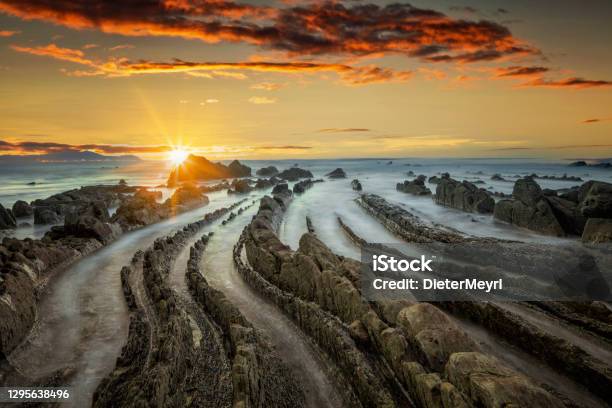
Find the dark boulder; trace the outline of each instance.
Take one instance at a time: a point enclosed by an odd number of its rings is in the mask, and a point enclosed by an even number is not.
[[[238,160],[234,160],[229,164],[228,168],[231,176],[236,177],[247,177],[251,176],[251,168],[245,165],[241,164]]]
[[[272,192],[272,196],[273,195],[284,193],[289,193],[290,195],[290,191],[287,183],[280,183],[282,184],[278,184],[273,188]]]
[[[437,185],[436,192],[434,199],[436,203],[442,205],[468,212],[485,213],[492,213],[495,203],[493,199],[485,189],[482,189],[467,181],[460,182],[451,178],[443,177]]]
[[[33,208],[26,202],[22,200],[18,200],[13,204],[12,211],[13,215],[18,218],[21,217],[28,217],[33,215]]]
[[[587,221],[582,234],[582,241],[586,243],[597,243],[612,242],[612,219],[606,218],[589,218]]]
[[[241,194],[250,192],[252,189],[248,180],[244,179],[240,180],[235,180],[232,184],[232,189],[227,192],[231,193],[236,193]]]
[[[336,169],[326,175],[327,177],[332,178],[346,178],[346,174],[342,168],[336,168]]]
[[[491,178],[491,180],[496,181],[507,181],[507,180],[503,178],[500,174],[494,174]]]
[[[34,225],[43,225],[56,224],[62,221],[60,217],[54,210],[44,207],[34,207]]]
[[[297,167],[293,167],[283,171],[276,176],[282,180],[291,181],[296,181],[303,178],[312,178],[313,174],[309,171]]]
[[[0,230],[3,229],[11,229],[16,228],[16,222],[15,218],[10,210],[6,209],[1,203],[0,205]]]
[[[313,181],[309,179],[305,180],[303,180],[293,185],[293,192],[298,194],[303,193],[308,189],[312,187],[313,185]]]
[[[612,218],[612,184],[599,181],[590,181],[583,184],[579,189],[578,195],[579,197],[579,209],[582,214],[588,218]]]
[[[430,189],[425,186],[425,181],[426,177],[424,175],[420,175],[412,181],[407,180],[402,183],[396,183],[396,190],[399,191],[419,196],[424,195],[431,195],[432,193]]]
[[[362,186],[359,180],[358,179],[354,179],[351,183],[352,189],[356,191],[362,191]]]
[[[265,176],[270,177],[268,176],[273,176],[279,173],[279,170],[274,166],[270,166],[262,168],[261,168],[256,171],[256,175],[261,176]]]
[[[121,234],[121,230],[119,226],[114,224],[110,224],[110,219],[108,211],[103,202],[93,202],[83,208],[75,208],[66,214],[64,222],[64,232],[74,236],[86,238],[94,238],[105,244],[109,243]]]
[[[510,223],[517,226],[545,234],[556,236],[564,236],[566,233],[560,223],[556,216],[552,206],[549,201],[544,195],[538,184],[530,177],[526,177],[517,181],[514,186],[513,193],[514,200],[502,200],[495,204],[494,217],[499,220]],[[565,200],[556,202],[558,213],[567,213],[571,212],[571,205],[567,208],[563,207],[570,201]],[[567,221],[568,225],[571,223]]]

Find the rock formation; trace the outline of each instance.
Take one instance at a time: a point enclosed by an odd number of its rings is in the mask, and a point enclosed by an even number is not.
[[[0,230],[16,228],[16,221],[11,210],[7,209],[1,204],[0,205]]]
[[[554,194],[541,189],[539,185],[530,176],[516,181],[513,191],[513,200],[500,200],[495,207],[495,218],[522,227],[546,234],[558,236],[573,235],[582,235],[586,225],[589,219],[612,219],[612,184],[596,181],[590,181],[585,183],[577,189],[571,189],[561,194]],[[582,238],[586,242],[593,240],[600,242],[606,238],[606,221],[592,221],[587,235]],[[599,234],[599,228],[603,228]]]
[[[275,166],[267,166],[269,167],[264,167],[259,169],[256,171],[256,175],[261,176],[268,177],[276,175],[280,172],[279,171]]]
[[[313,174],[309,171],[297,167],[293,167],[283,171],[277,175],[278,178],[283,180],[290,181],[296,181],[303,178],[314,178]]]
[[[182,182],[189,181],[202,181],[227,178],[246,177],[251,176],[251,169],[247,166],[243,165],[237,160],[232,161],[229,166],[219,163],[214,163],[203,157],[194,155],[189,155],[184,162],[174,168],[168,178],[167,185],[171,187],[175,186]]]
[[[479,188],[472,183],[466,181],[460,182],[449,177],[443,176],[437,186],[434,201],[438,204],[458,209],[466,212],[487,213],[492,213],[494,208],[495,202],[490,196],[485,189]]]
[[[358,179],[354,179],[351,183],[351,186],[353,190],[358,191],[362,191],[362,186],[359,180]]]
[[[338,178],[346,178],[346,174],[342,168],[336,168],[336,169],[326,174],[326,176],[333,179]]]
[[[425,182],[426,178],[424,175],[420,175],[412,181],[407,180],[402,183],[396,183],[396,190],[399,191],[419,196],[424,195],[431,195],[431,190],[425,186]]]
[[[13,215],[17,218],[22,217],[28,217],[33,215],[33,208],[26,202],[22,200],[18,200],[13,204],[12,211]]]

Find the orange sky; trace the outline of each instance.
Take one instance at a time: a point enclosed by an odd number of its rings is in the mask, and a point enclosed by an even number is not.
[[[181,0],[122,2],[74,0],[70,9],[62,9],[66,2],[0,0],[0,154],[36,154],[64,149],[86,149],[108,154],[134,153],[145,157],[160,157],[178,145],[217,158],[245,158],[414,156],[497,157],[508,156],[561,158],[584,157],[612,157],[612,57],[609,51],[611,3],[593,0],[588,7],[569,1],[550,2],[470,1],[460,7],[441,0],[392,6],[384,2],[262,2],[238,3],[228,0],[209,2]]]

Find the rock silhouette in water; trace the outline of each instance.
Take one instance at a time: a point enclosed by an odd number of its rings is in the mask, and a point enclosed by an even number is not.
[[[336,169],[326,175],[327,177],[332,178],[346,178],[346,174],[342,168],[336,168]]]
[[[174,168],[169,177],[167,183],[168,187],[173,187],[184,181],[201,181],[228,178],[245,177],[251,176],[251,171],[250,167],[246,166],[235,160],[227,166],[221,163],[215,163],[210,161],[204,157],[193,155],[189,155],[184,162]]]

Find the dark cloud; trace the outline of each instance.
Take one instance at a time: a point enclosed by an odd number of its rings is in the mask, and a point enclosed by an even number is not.
[[[67,0],[51,2],[47,0],[0,0],[0,11],[26,19],[43,20],[78,29],[98,29],[104,32],[133,36],[172,36],[214,42],[219,41],[244,42],[260,46],[265,49],[282,50],[294,55],[365,55],[385,53],[402,54],[421,58],[425,55],[433,61],[454,60],[465,62],[497,59],[505,56],[538,52],[512,35],[508,28],[498,23],[484,20],[472,21],[452,18],[434,10],[418,8],[408,4],[395,3],[382,6],[375,4],[344,4],[331,1],[277,8],[242,4],[227,0],[204,1],[166,0]]]
[[[372,129],[362,128],[325,128],[317,130],[317,132],[322,133],[343,133],[362,132],[370,132],[371,130]]]
[[[16,154],[24,153],[29,154],[38,154],[62,152],[73,151],[93,151],[98,153],[115,154],[138,153],[159,153],[174,150],[169,146],[141,146],[119,145],[93,144],[84,144],[76,145],[52,142],[37,142],[31,141],[11,142],[0,140],[0,151],[4,152],[8,152]]]
[[[520,85],[526,87],[536,87],[559,88],[573,88],[577,89],[594,88],[608,87],[612,86],[612,81],[604,80],[592,80],[575,77],[557,80],[550,80],[539,78]]]
[[[509,66],[511,67],[499,68],[496,69],[496,76],[501,78],[506,77],[528,77],[539,76],[551,70],[549,68],[540,66]]]

